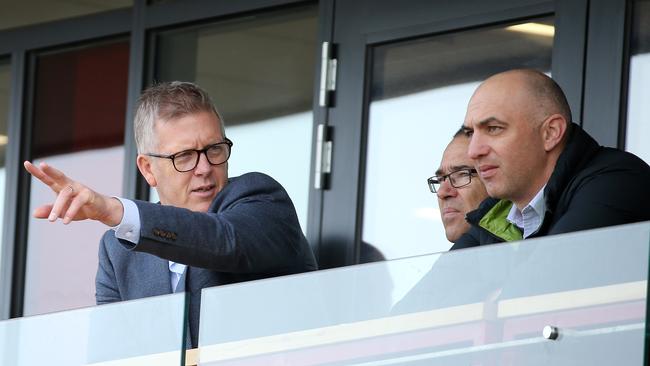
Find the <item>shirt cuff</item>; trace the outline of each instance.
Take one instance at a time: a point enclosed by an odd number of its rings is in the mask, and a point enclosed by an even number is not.
[[[110,228],[115,231],[116,238],[126,240],[134,244],[138,244],[140,235],[140,226],[141,226],[138,206],[131,200],[117,197],[116,198],[123,204],[124,213],[121,221],[117,226]]]

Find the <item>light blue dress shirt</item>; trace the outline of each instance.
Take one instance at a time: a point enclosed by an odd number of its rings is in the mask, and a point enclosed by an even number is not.
[[[521,211],[513,204],[507,218],[507,220],[523,230],[523,238],[526,238],[538,231],[544,219],[546,207],[544,196],[545,184],[531,201]]]

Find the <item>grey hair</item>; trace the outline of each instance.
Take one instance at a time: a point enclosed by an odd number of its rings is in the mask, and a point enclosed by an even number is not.
[[[201,112],[212,112],[217,116],[222,136],[225,137],[224,121],[206,91],[195,84],[190,82],[173,81],[155,84],[143,91],[138,99],[134,122],[134,131],[138,154],[151,153],[156,147],[158,142],[155,133],[155,123],[159,121],[164,122],[183,117],[190,114]]]

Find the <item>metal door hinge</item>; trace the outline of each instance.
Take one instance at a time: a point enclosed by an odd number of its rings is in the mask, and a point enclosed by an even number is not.
[[[319,107],[330,107],[333,99],[333,94],[336,89],[337,60],[334,56],[334,45],[329,42],[323,42],[321,56],[321,72],[319,94]]]
[[[329,127],[324,124],[319,124],[317,129],[316,150],[315,172],[314,187],[316,189],[326,189],[329,176],[331,172],[332,141],[330,139]]]

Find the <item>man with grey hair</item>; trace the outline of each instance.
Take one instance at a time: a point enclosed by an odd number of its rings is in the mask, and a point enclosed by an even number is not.
[[[228,162],[233,144],[225,135],[223,121],[206,92],[195,84],[184,82],[160,83],[144,91],[139,99],[135,119],[135,135],[138,151],[137,166],[149,185],[157,189],[161,204],[105,196],[72,179],[44,162],[38,166],[25,162],[26,170],[57,193],[54,203],[38,207],[34,213],[35,217],[55,221],[60,217],[65,225],[74,220],[97,220],[113,228],[102,236],[99,251],[99,264],[96,279],[96,302],[101,304],[183,291],[190,291],[190,341],[195,348],[198,344],[198,322],[201,288],[317,269],[316,261],[299,225],[295,209],[285,190],[273,179],[261,173],[250,173],[237,177],[228,178]]]
[[[427,179],[430,190],[437,196],[440,213],[448,242],[454,242],[469,230],[469,224],[465,218],[467,213],[477,208],[480,203],[487,197],[487,193],[474,168],[471,160],[467,155],[469,140],[460,129],[453,137],[445,149],[439,167],[436,171],[434,176]]]

